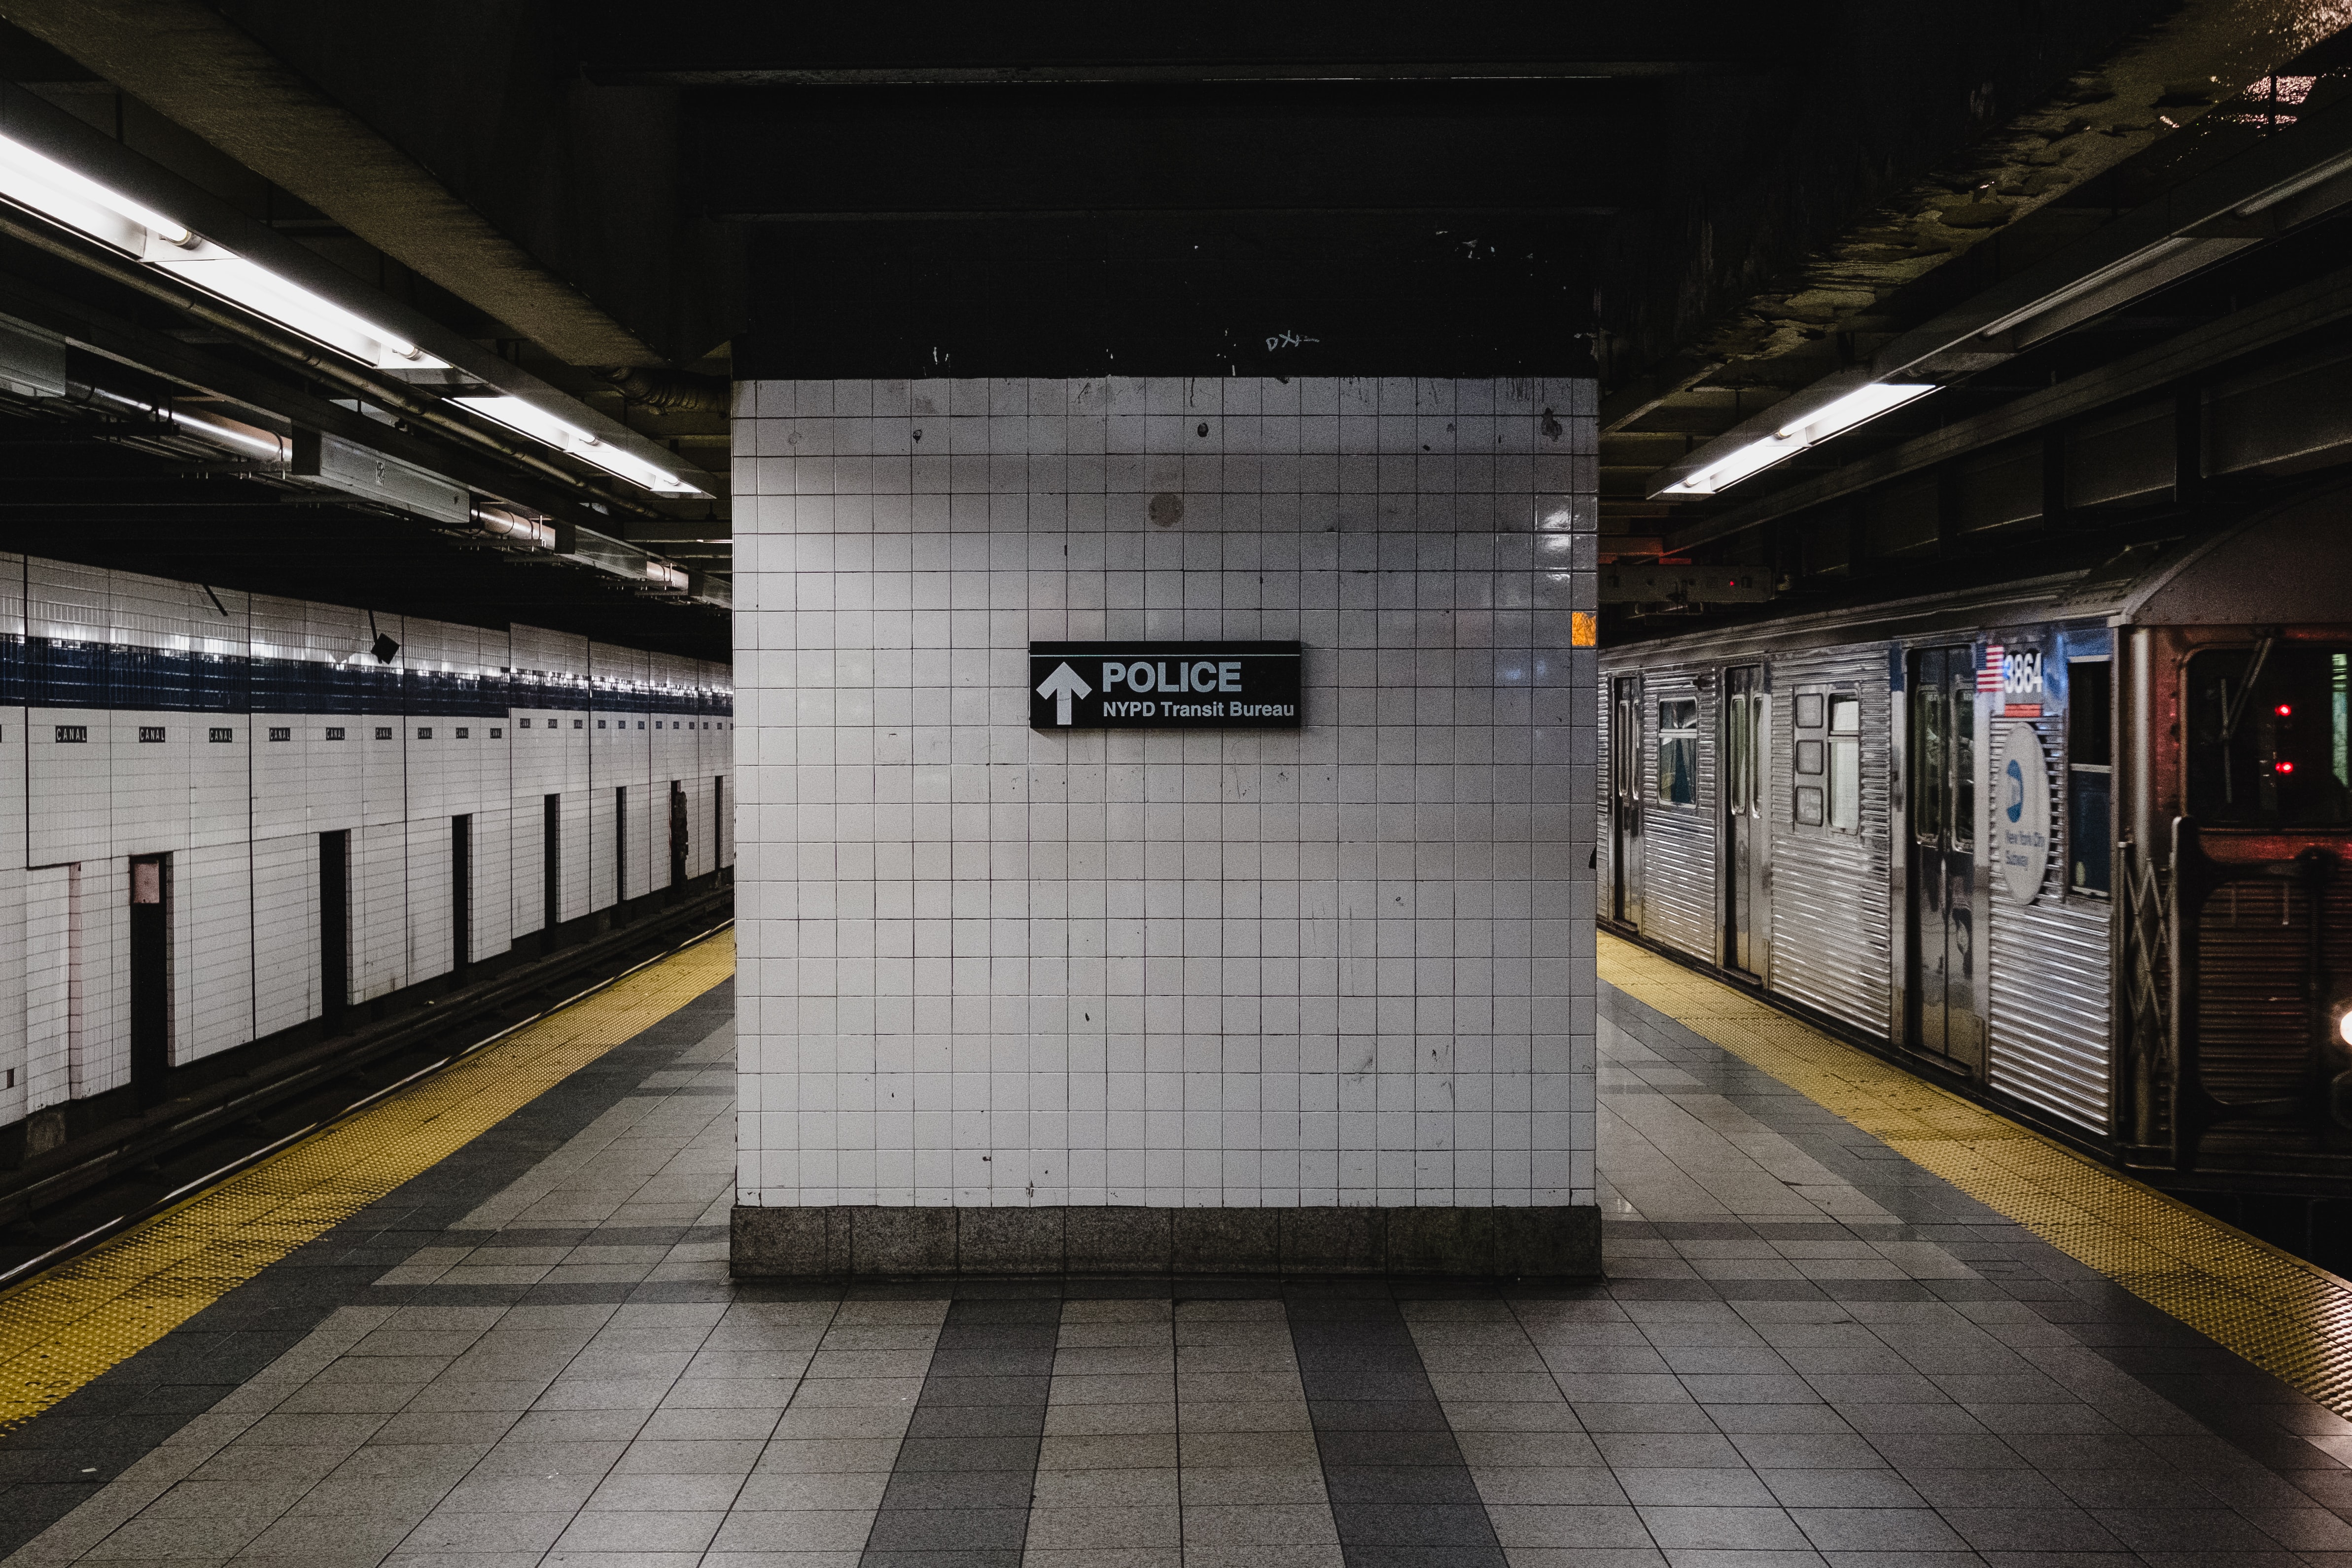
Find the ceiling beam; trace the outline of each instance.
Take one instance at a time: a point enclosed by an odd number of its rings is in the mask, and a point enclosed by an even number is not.
[[[2328,273],[2284,294],[2179,334],[2154,346],[1884,450],[1853,460],[1746,504],[1670,530],[1667,548],[1680,551],[1717,541],[2001,442],[2035,433],[2134,398],[2158,393],[2251,355],[2281,351],[2303,338],[2352,319],[2352,268]]]
[[[2183,0],[2073,72],[2044,99],[1986,129],[1940,168],[1874,204],[1792,273],[1746,297],[1615,387],[1601,403],[1603,432],[1625,430],[1692,390],[1738,386],[1759,392],[1793,391],[1839,369],[1838,351],[1863,361],[1893,331],[1916,323],[1887,319],[1907,298],[1904,292],[2022,220],[2064,204],[2067,195],[2170,136],[2343,26],[2342,8],[2305,0]],[[1768,396],[1742,412],[1780,401]]]
[[[1323,84],[1564,82],[1711,73],[1759,68],[1753,61],[1678,59],[1663,57],[1643,59],[1333,61],[1296,60],[1185,63],[1095,61],[1067,64],[883,65],[600,67],[593,74],[601,82],[709,88],[962,86]]]
[[[1137,7],[1045,1],[1014,8],[972,6],[964,0],[906,0],[893,6],[747,6],[724,0],[680,0],[655,8],[629,0],[576,0],[585,71],[593,80],[714,87],[1095,83],[1251,83],[1567,79],[1764,68],[1803,49],[1817,5],[1761,7],[1738,0],[1685,0],[1671,8],[1557,4],[1555,0],[1491,0],[1449,11],[1437,26],[1424,0],[1361,0],[1347,6],[1269,6],[1248,0],[1196,0],[1181,6]]]
[[[1630,81],[1579,89],[1511,84],[1478,89],[1411,87],[1351,94],[1319,86],[1273,90],[1064,88],[1025,95],[956,87],[767,93],[719,97],[705,103],[700,157],[705,204],[722,218],[975,216],[994,213],[1070,214],[1098,212],[1567,214],[1612,210],[1649,200],[1656,91]]]
[[[359,237],[571,363],[582,365],[657,364],[664,357],[541,263],[397,146],[201,0],[0,0],[0,15],[333,219]]]

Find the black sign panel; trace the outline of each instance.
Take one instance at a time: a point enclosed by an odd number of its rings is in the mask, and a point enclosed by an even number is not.
[[[1108,642],[1100,643],[1032,643],[1029,664],[1031,724],[1035,728],[1297,728],[1300,725],[1301,644],[1296,642],[1202,643]]]

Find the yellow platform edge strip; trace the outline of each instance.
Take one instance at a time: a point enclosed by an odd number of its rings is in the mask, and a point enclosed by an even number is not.
[[[558,1082],[720,984],[735,972],[735,946],[730,929],[640,968],[362,1111],[340,1120],[79,1257],[23,1282],[0,1298],[0,1431],[20,1425],[158,1340],[236,1287],[440,1162]]]
[[[2352,1283],[2259,1240],[2017,1124],[1668,958],[1603,933],[1599,943],[1600,978],[1797,1091],[2119,1285],[2284,1381],[2338,1415],[2352,1417]]]

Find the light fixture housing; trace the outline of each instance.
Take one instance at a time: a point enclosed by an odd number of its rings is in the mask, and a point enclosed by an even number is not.
[[[372,367],[382,369],[438,369],[445,365],[403,338],[211,241],[198,237],[186,246],[148,258],[151,265]]]
[[[446,370],[446,362],[424,352],[418,346],[134,200],[13,139],[0,135],[0,197],[375,369]]]
[[[194,237],[189,228],[10,138],[0,136],[0,194],[48,218],[144,259],[151,246],[184,246]]]
[[[2189,236],[2176,235],[2160,239],[2096,269],[2021,308],[2003,315],[1981,329],[1978,336],[1988,339],[1996,338],[2071,302],[2154,267],[2200,242]]]
[[[1655,492],[1660,496],[1714,495],[1800,453],[1937,390],[1936,383],[1872,382],[1843,394],[1829,403],[1789,421],[1770,434],[1753,441]]]
[[[2240,216],[2250,217],[2347,172],[2352,172],[2352,152],[2323,161],[2297,175],[2271,187],[2238,205],[2233,211]]]
[[[706,497],[709,494],[631,452],[617,447],[523,399],[509,394],[457,396],[448,401],[494,423],[530,437],[658,495],[679,497]]]

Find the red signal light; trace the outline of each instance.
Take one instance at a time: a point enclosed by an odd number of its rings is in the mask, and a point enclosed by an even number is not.
[[[2294,771],[2295,764],[2291,760],[2280,760],[2273,765],[2275,772],[2281,774],[2291,774]]]
[[[2288,704],[2280,704],[2275,706],[2274,711],[2277,716],[2282,717],[2292,716],[2293,707]]]

